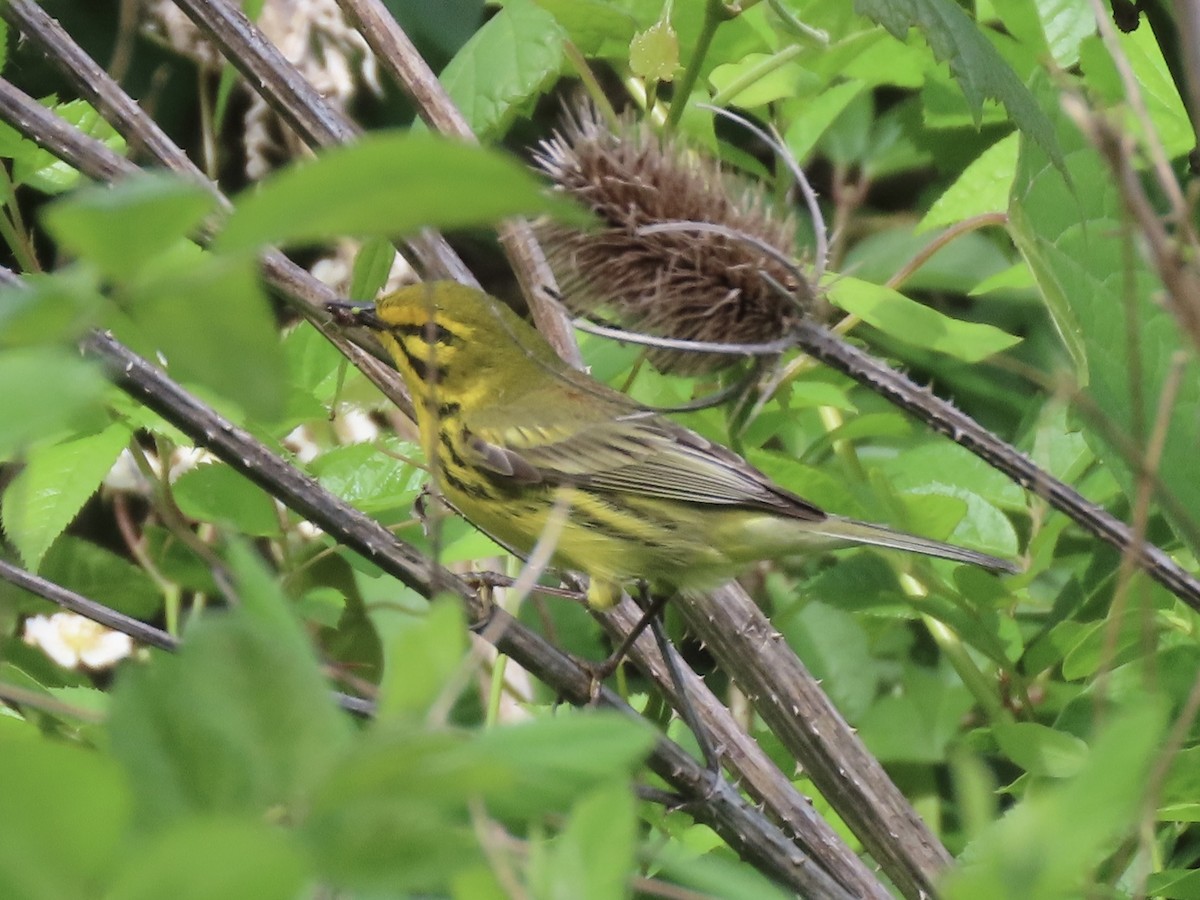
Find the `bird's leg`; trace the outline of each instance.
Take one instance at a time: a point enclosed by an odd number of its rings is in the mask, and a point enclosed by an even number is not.
[[[593,678],[594,690],[598,689],[600,683],[615,671],[639,636],[649,627],[666,666],[678,700],[679,711],[682,719],[694,735],[707,768],[716,780],[720,769],[720,763],[707,732],[702,726],[698,715],[690,700],[683,681],[677,654],[669,643],[663,627],[662,614],[670,598],[669,594],[652,595],[646,580],[639,580],[636,601],[643,611],[642,615],[614,652],[603,663],[588,666]]]
[[[602,662],[591,667],[591,672],[596,682],[601,682],[613,674],[627,655],[631,647],[646,629],[659,619],[669,599],[669,595],[660,595],[645,601],[648,594],[648,589],[644,581],[639,581],[639,604],[643,611],[642,615],[612,654]]]
[[[684,684],[677,655],[667,638],[662,618],[659,614],[665,606],[666,597],[650,598],[646,581],[639,581],[639,603],[646,612],[643,621],[649,616],[648,622],[670,676],[677,698],[680,715],[695,737],[707,769],[712,776],[715,784],[720,772],[720,761],[707,731],[703,726]]]

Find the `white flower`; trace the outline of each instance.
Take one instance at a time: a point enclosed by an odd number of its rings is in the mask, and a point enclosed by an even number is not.
[[[60,612],[47,617],[40,615],[26,619],[23,637],[26,643],[40,648],[56,663],[66,668],[84,667],[95,670],[109,668],[133,652],[133,641],[128,635],[115,631],[74,613]]]

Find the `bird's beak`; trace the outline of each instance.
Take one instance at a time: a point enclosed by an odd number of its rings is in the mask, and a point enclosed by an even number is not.
[[[388,326],[377,314],[374,308],[364,308],[357,312],[356,317],[358,323],[367,328],[374,330],[386,330]]]
[[[356,303],[337,301],[326,302],[326,308],[334,317],[337,322],[344,326],[359,326],[374,330],[384,330],[388,327],[378,316],[373,306]]]

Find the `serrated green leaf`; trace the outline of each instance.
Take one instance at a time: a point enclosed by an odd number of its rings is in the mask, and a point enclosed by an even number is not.
[[[679,47],[678,36],[669,21],[660,21],[635,35],[630,44],[629,60],[630,70],[635,76],[650,80],[670,82],[679,66]]]
[[[1089,90],[1093,90],[1111,104],[1114,126],[1142,141],[1151,139],[1161,144],[1168,157],[1174,158],[1189,151],[1196,142],[1177,87],[1152,30],[1139,29],[1135,33],[1117,35],[1119,47],[1138,85],[1141,100],[1153,128],[1153,136],[1145,134],[1145,119],[1126,104],[1125,84],[1108,48],[1099,36],[1088,37],[1081,45],[1080,62]]]
[[[918,27],[938,60],[948,64],[979,123],[985,97],[1003,103],[1014,124],[1035,141],[1056,165],[1062,165],[1062,153],[1056,142],[1053,127],[1031,93],[1008,64],[982,34],[979,28],[953,0],[854,0],[855,11],[884,27],[902,42],[910,27]]]
[[[81,177],[78,171],[49,152],[22,137],[18,132],[6,123],[0,123],[0,157],[13,159],[13,184],[18,185],[27,184],[35,189],[51,195],[58,194],[75,186]],[[52,96],[41,101],[55,113],[84,134],[98,140],[119,153],[123,152],[125,146],[124,139],[118,135],[111,125],[85,101],[77,100],[59,104]]]
[[[0,514],[6,535],[15,545],[25,565],[36,571],[50,546],[74,519],[83,505],[95,492],[129,439],[129,430],[121,425],[114,425],[98,433],[31,451],[26,457],[25,466],[5,490]]]
[[[890,487],[902,491],[915,491],[940,488],[968,490],[994,506],[1014,511],[1024,511],[1027,507],[1024,489],[966,449],[948,440],[935,440],[911,448],[880,465],[887,474]]]
[[[549,87],[562,71],[566,34],[551,14],[530,0],[512,0],[462,47],[440,75],[441,82],[478,137],[502,137],[523,106]]]
[[[347,146],[329,150],[313,161],[296,165],[271,176],[237,201],[237,207],[213,246],[223,251],[251,250],[264,244],[305,245],[342,236],[395,236],[413,233],[424,227],[456,228],[487,224],[505,217],[524,214],[551,213],[580,220],[577,208],[543,193],[534,175],[499,152],[424,134],[380,132]]]
[[[827,299],[836,306],[859,317],[876,328],[907,343],[940,352],[970,362],[976,362],[1016,345],[1020,339],[989,325],[952,319],[889,288],[845,276],[827,278]]]
[[[185,237],[216,206],[213,195],[195,182],[164,173],[142,173],[109,185],[90,186],[59,199],[44,210],[42,217],[45,227],[67,250],[97,266],[104,274],[118,280],[129,278],[168,247]]]
[[[425,472],[385,453],[371,444],[358,444],[333,449],[321,455],[310,464],[309,471],[326,490],[370,513],[399,508],[409,509],[427,476]],[[399,447],[397,452],[403,453],[410,448],[414,455],[419,454],[419,447]]]

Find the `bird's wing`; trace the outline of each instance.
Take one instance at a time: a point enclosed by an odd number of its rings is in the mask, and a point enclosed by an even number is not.
[[[692,503],[753,508],[806,519],[823,519],[823,511],[780,487],[735,454],[652,411],[637,407],[621,394],[597,391],[589,382],[564,398],[561,384],[544,392],[535,390],[510,403],[490,403],[487,409],[463,416],[463,442],[475,458],[474,462],[499,475],[527,482],[575,485],[598,491],[610,491]]]

